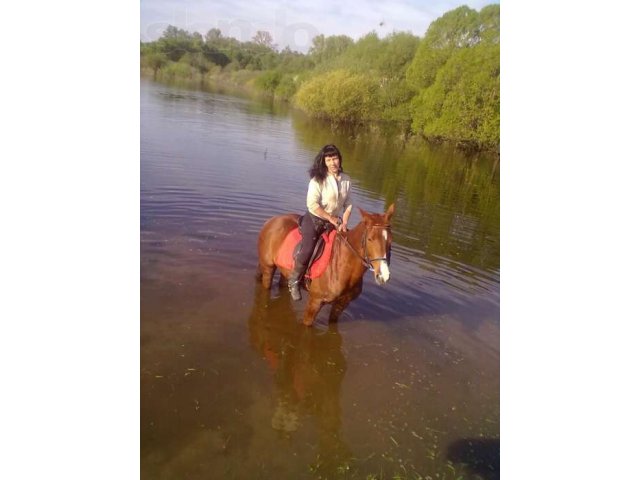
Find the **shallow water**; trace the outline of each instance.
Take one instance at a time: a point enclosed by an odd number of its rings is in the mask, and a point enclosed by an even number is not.
[[[499,478],[499,161],[482,155],[466,156],[449,148],[408,142],[394,132],[335,129],[280,108],[253,100],[142,81],[141,90],[141,478],[364,478],[375,475],[379,478]],[[312,329],[300,325],[305,301],[294,303],[275,284],[268,293],[255,285],[256,237],[264,221],[276,213],[304,212],[308,168],[315,154],[324,143],[337,143],[343,154],[345,171],[352,176],[355,205],[378,213],[395,200],[393,257],[390,283],[380,288],[366,272],[363,294],[347,308],[337,324],[328,325],[328,306],[321,311]],[[356,212],[349,223],[352,228],[361,218]]]

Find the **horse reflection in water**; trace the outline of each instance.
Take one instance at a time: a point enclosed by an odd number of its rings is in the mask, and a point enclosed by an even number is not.
[[[338,233],[334,242],[328,267],[319,277],[310,281],[306,287],[309,293],[309,299],[305,309],[303,323],[308,326],[312,325],[316,316],[323,305],[330,303],[332,307],[329,317],[329,322],[335,322],[350,302],[359,296],[362,290],[363,276],[367,269],[371,270],[377,284],[382,285],[389,281],[390,275],[389,267],[392,241],[390,220],[394,212],[394,203],[383,214],[369,213],[359,208],[363,220],[353,229],[346,233]],[[298,214],[287,214],[273,217],[265,222],[258,239],[258,259],[257,278],[265,289],[270,289],[276,268],[280,270],[280,280],[281,286],[291,274],[291,270],[277,263],[278,251],[289,233],[297,227]]]
[[[248,323],[251,344],[267,363],[275,384],[274,409],[270,425],[285,438],[295,438],[297,431],[303,429],[308,418],[312,419],[318,434],[318,465],[321,470],[333,470],[351,458],[351,452],[341,437],[341,419],[340,392],[347,365],[342,349],[342,338],[337,329],[337,324],[330,324],[328,330],[322,332],[314,328],[308,328],[298,323],[288,295],[270,300],[268,291],[257,285],[254,306]]]

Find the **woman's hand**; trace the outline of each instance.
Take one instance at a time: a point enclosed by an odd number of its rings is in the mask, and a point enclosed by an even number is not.
[[[337,216],[331,216],[329,220],[334,226],[338,232],[346,232],[347,230],[345,222],[344,224],[341,218]]]

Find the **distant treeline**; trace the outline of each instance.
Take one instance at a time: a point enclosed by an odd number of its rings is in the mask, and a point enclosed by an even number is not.
[[[465,6],[450,11],[431,23],[422,39],[405,32],[395,32],[382,39],[373,31],[356,41],[347,36],[316,36],[308,53],[304,54],[285,48],[280,51],[268,32],[259,31],[250,42],[241,42],[233,38],[223,36],[219,29],[211,29],[204,37],[198,32],[192,33],[170,26],[159,40],[141,44],[141,73],[165,80],[194,80],[255,90],[292,103],[312,116],[339,122],[364,122],[387,121],[405,124],[415,133],[432,140],[450,140],[470,146],[492,149],[499,149],[500,71],[500,5],[489,5],[478,12]]]

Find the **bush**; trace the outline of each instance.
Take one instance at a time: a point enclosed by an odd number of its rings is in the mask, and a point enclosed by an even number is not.
[[[151,52],[144,54],[141,58],[141,66],[151,69],[155,76],[158,71],[168,63],[168,58],[161,52]]]
[[[499,145],[500,85],[500,45],[485,45],[463,49],[455,53],[439,71],[433,85],[421,91],[413,103],[413,130],[427,137],[452,139],[462,142],[476,143],[494,147]]]
[[[276,97],[287,101],[293,98],[297,90],[298,86],[296,82],[294,77],[290,75],[285,75],[281,80],[276,89],[274,93]]]
[[[195,73],[192,68],[188,63],[180,62],[169,62],[165,67],[160,70],[160,73],[163,78],[170,79],[190,79],[194,77]]]
[[[301,86],[294,98],[295,104],[312,116],[331,119],[342,122],[351,122],[377,118],[378,110],[376,95],[378,87],[376,83],[365,75],[351,73],[345,70],[335,70],[325,75],[313,78]]]
[[[282,73],[271,70],[264,73],[257,77],[255,83],[257,87],[269,93],[273,94],[280,83],[282,77]]]

